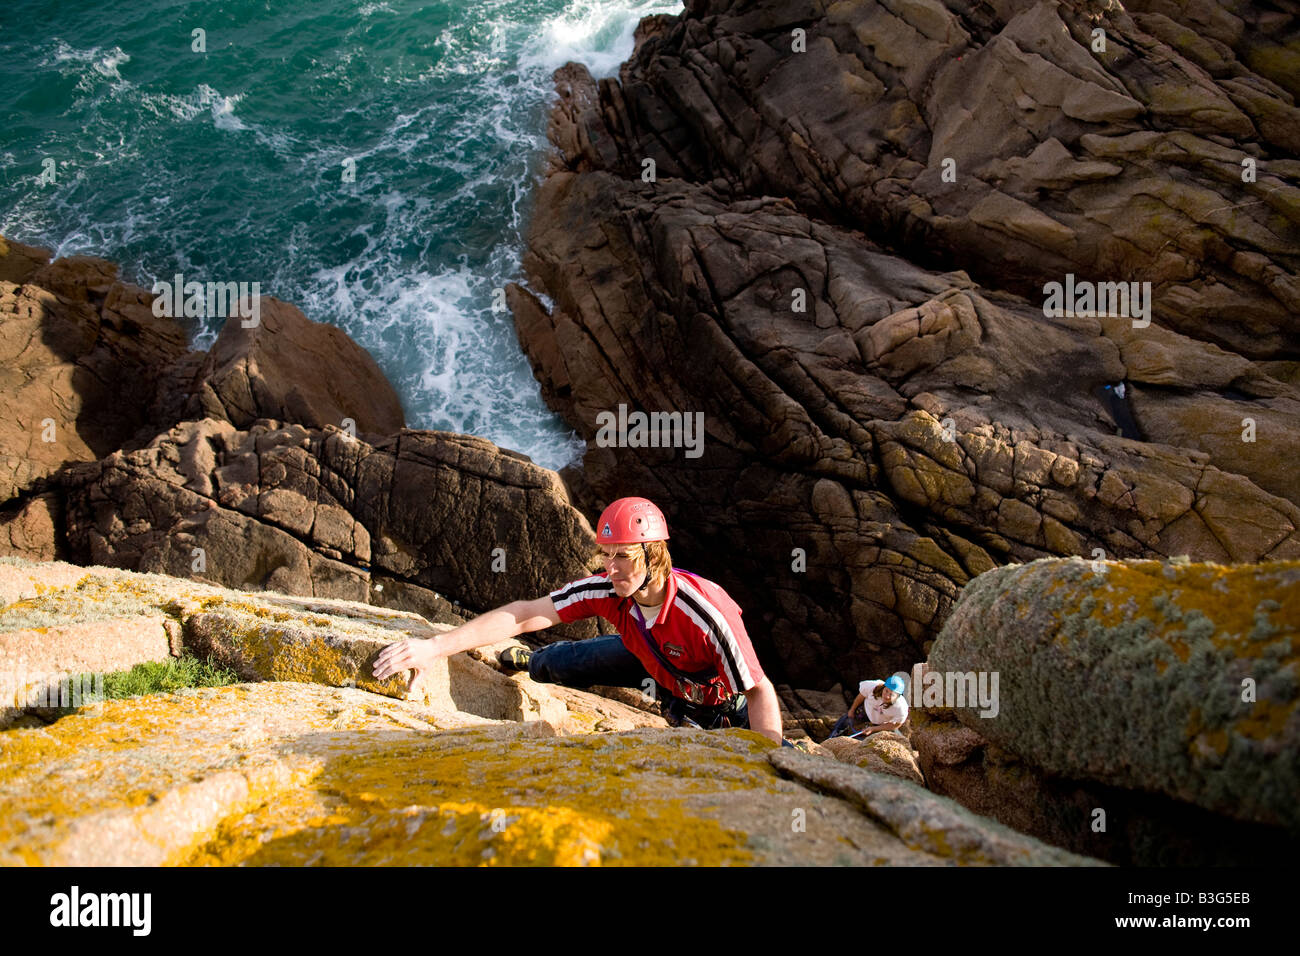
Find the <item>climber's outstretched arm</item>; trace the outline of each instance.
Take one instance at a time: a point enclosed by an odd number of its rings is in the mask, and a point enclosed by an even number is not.
[[[514,602],[481,615],[463,625],[432,638],[403,640],[386,647],[376,659],[373,670],[375,678],[382,680],[402,670],[422,671],[438,659],[470,649],[550,627],[561,620],[549,595],[534,600]]]

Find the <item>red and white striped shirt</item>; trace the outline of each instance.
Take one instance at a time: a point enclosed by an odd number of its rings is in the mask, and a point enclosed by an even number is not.
[[[571,582],[549,594],[561,620],[567,622],[600,615],[618,630],[625,647],[638,658],[651,677],[680,697],[684,697],[677,676],[663,666],[645,642],[652,639],[662,655],[678,670],[691,675],[704,689],[703,705],[716,705],[758,684],[765,677],[741,619],[741,610],[719,585],[693,574],[674,569],[666,583],[665,600],[652,627],[642,629],[643,616],[632,598],[619,599],[605,573]]]

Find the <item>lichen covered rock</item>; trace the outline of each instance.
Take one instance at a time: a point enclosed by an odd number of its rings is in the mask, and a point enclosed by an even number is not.
[[[823,741],[820,746],[830,753],[838,760],[868,770],[900,778],[924,787],[925,781],[917,762],[917,758],[907,741],[899,735],[887,733],[876,733],[864,739],[852,739],[844,737],[832,738]]]
[[[177,632],[190,651],[209,654],[259,683],[95,702],[49,725],[0,729],[0,864],[85,865],[551,865],[922,864],[1072,861],[1024,837],[1012,855],[978,849],[1005,843],[993,822],[916,809],[930,836],[919,838],[905,808],[860,812],[858,796],[840,797],[780,776],[767,759],[777,746],[754,732],[667,730],[660,717],[623,703],[505,673],[465,653],[439,662],[412,684],[406,672],[379,683],[370,676],[375,654],[392,639],[433,636],[447,625],[431,625],[415,614],[346,601],[233,591],[189,580],[109,569],[35,565],[12,559],[0,564],[0,584],[12,601],[0,608],[0,625],[34,637],[78,623],[88,646],[100,639],[95,628],[130,621]],[[937,800],[914,788],[896,799]],[[817,763],[839,767],[831,757],[803,755]],[[929,831],[957,826],[953,840]]]
[[[508,677],[464,654],[438,660],[413,683],[413,672],[401,672],[379,682],[373,678],[373,663],[386,644],[407,638],[430,639],[451,626],[429,622],[416,613],[377,607],[362,602],[236,591],[192,580],[99,567],[79,568],[62,563],[33,564],[14,557],[0,562],[0,597],[15,598],[0,608],[0,665],[25,657],[28,672],[110,671],[187,652],[212,659],[251,681],[300,681],[338,687],[357,687],[388,697],[415,699],[448,713],[466,713],[494,720],[548,721],[562,733],[665,725],[658,716],[580,691],[533,683],[524,675]],[[19,710],[7,707],[0,722],[16,717]]]
[[[967,809],[1066,850],[1124,866],[1289,866],[1300,849],[1300,839],[1289,838],[1275,827],[1241,821],[1159,794],[1062,777],[1037,768],[1008,750],[986,740],[957,720],[956,713],[943,707],[913,711],[913,740],[927,789],[955,800]]]
[[[640,730],[620,734],[556,737],[548,723],[500,724],[439,713],[358,690],[270,682],[109,702],[42,729],[9,730],[0,735],[0,864],[97,865],[219,864],[448,865],[943,864],[943,854],[914,850],[847,803],[780,778],[765,758],[775,746],[752,732]]]
[[[996,717],[983,718],[972,708],[959,709],[958,717],[982,736],[1050,774],[1159,793],[1235,818],[1300,831],[1300,691],[1300,563],[1290,561],[1242,567],[1151,561],[1091,562],[1042,560],[989,572],[972,581],[932,650],[928,666],[937,671],[997,671],[1000,676],[1000,705]]]

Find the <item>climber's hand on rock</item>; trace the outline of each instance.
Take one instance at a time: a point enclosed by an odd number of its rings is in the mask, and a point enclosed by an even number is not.
[[[380,653],[373,666],[373,672],[376,679],[383,680],[403,670],[416,670],[414,677],[418,679],[420,673],[439,657],[434,640],[407,639],[389,645]]]

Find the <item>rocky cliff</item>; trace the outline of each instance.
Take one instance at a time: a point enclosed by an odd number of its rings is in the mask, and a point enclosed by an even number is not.
[[[249,682],[238,687],[104,704],[51,725],[0,732],[0,858],[12,862],[1083,862],[1066,851],[1123,862],[1243,862],[1205,847],[1295,847],[1295,562],[1300,556],[1300,488],[1289,455],[1300,437],[1300,140],[1300,11],[1291,3],[1046,0],[697,0],[679,17],[647,18],[619,78],[596,81],[573,63],[557,71],[550,168],[536,196],[523,282],[507,290],[521,340],[548,400],[589,443],[583,464],[559,476],[476,437],[405,429],[400,401],[365,350],[286,303],[263,298],[257,327],[231,319],[206,354],[111,263],[0,240],[0,556],[0,662],[105,671],[192,651],[219,657]],[[721,581],[736,598],[793,723],[823,734],[857,681],[926,660],[936,672],[1005,674],[1007,699],[993,722],[952,707],[918,708],[913,739],[831,744],[836,760],[773,750],[749,734],[669,734],[644,709],[502,676],[485,660],[458,656],[422,686],[366,683],[366,663],[395,636],[423,634],[586,573],[593,537],[585,516],[624,493],[651,496],[668,511],[677,563]],[[703,417],[698,448],[610,436],[600,422],[622,411]],[[915,787],[917,781],[1066,850],[1046,848]],[[1128,690],[1108,707],[1095,682]],[[1255,700],[1221,697],[1254,679]],[[673,821],[669,843],[652,833],[655,818]],[[1092,829],[1096,809],[1110,809],[1111,830]]]
[[[970,578],[997,565],[1049,556],[1164,557],[1233,562],[1300,556],[1300,485],[1284,451],[1297,443],[1300,210],[1297,9],[1289,3],[1044,0],[870,0],[866,2],[691,0],[682,16],[647,21],[619,78],[594,82],[580,65],[559,70],[551,134],[556,150],[534,214],[526,263],[530,287],[511,292],[519,333],[549,400],[590,444],[572,484],[584,507],[636,489],[665,502],[687,564],[733,588],[794,684],[818,688],[920,661]],[[632,453],[599,441],[599,415],[623,404],[634,410],[703,413],[706,438],[699,457],[660,447]],[[1072,289],[1078,284],[1123,283],[1133,300],[1049,309],[1050,284]]]
[[[209,353],[187,350],[185,329],[177,320],[152,314],[153,294],[118,279],[116,265],[81,256],[49,262],[48,252],[10,242],[0,244],[0,345],[5,377],[0,393],[0,554],[164,572],[231,586],[364,601],[422,611],[432,620],[459,621],[458,605],[477,611],[541,593],[586,572],[593,538],[556,475],[519,455],[470,436],[406,430],[399,400],[371,357],[336,328],[311,321],[290,304],[263,298],[256,328],[231,318]],[[568,627],[571,636],[591,633],[591,628]]]

